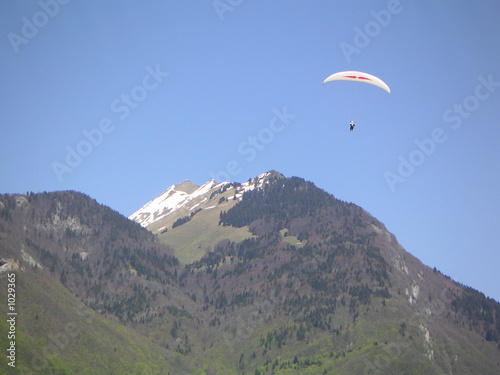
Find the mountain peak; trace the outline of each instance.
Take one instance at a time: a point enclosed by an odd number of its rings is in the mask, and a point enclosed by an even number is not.
[[[177,191],[181,191],[190,194],[200,187],[187,179],[187,180],[184,181],[178,184],[175,184],[168,189],[173,188]]]
[[[274,170],[270,170],[270,171],[263,173],[259,175],[253,179],[263,183],[267,183],[280,179],[284,179],[285,177],[284,175]]]
[[[286,178],[281,173],[271,170],[240,184],[226,181],[220,183],[212,179],[200,186],[193,183],[189,180],[171,186],[161,194],[147,203],[128,218],[151,230],[156,233],[165,229],[167,223],[169,224],[178,219],[201,209],[207,208],[211,208],[217,203],[212,201],[218,194],[234,188],[234,194],[228,200],[234,199],[239,200],[244,192],[261,187],[276,180]]]
[[[130,214],[129,219],[138,222],[141,226],[146,227],[156,222],[165,216],[184,207],[189,203],[196,203],[197,199],[196,198],[201,196],[218,184],[213,180],[209,181],[201,186],[195,184],[188,180],[186,180],[178,184],[173,185],[170,187],[157,197],[147,203],[142,207],[131,215]]]

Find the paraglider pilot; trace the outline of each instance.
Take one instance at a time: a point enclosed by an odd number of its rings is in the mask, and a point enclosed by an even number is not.
[[[350,129],[350,131],[353,131],[355,127],[355,123],[356,122],[352,121],[349,123]]]

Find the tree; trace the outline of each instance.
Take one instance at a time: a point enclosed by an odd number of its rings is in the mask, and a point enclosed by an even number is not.
[[[297,339],[297,340],[302,341],[305,339],[306,327],[305,329],[304,325],[301,325],[297,331],[296,335]]]

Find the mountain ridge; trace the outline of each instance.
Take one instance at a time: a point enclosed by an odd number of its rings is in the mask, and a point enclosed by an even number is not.
[[[185,201],[189,219],[175,226],[172,218],[166,232],[156,234],[82,194],[71,192],[18,195],[0,195],[0,257],[5,263],[0,266],[0,277],[13,268],[22,281],[22,295],[48,294],[46,307],[43,298],[37,298],[38,307],[24,299],[24,315],[34,323],[19,325],[30,348],[36,349],[39,341],[50,342],[53,332],[41,331],[36,324],[36,313],[48,326],[71,323],[70,314],[43,314],[43,311],[58,311],[58,289],[66,290],[60,311],[67,311],[66,303],[77,304],[95,313],[101,323],[103,339],[110,340],[119,331],[132,342],[148,341],[148,352],[159,354],[159,359],[149,358],[143,373],[210,374],[279,374],[302,373],[347,374],[489,374],[498,373],[500,360],[500,304],[477,291],[459,284],[424,264],[404,250],[383,224],[357,205],[341,201],[313,184],[298,177],[287,178],[274,172],[260,175],[242,184],[223,185]],[[55,356],[44,355],[49,373],[77,373],[71,364],[77,354],[69,347]],[[101,367],[109,370],[131,365],[125,358],[120,360],[112,350],[104,350]],[[78,342],[95,343],[96,337],[80,319]],[[29,355],[22,363],[25,373],[35,373]],[[192,194],[201,188],[185,183]],[[89,358],[91,343],[81,358]],[[179,256],[191,252],[183,261]]]

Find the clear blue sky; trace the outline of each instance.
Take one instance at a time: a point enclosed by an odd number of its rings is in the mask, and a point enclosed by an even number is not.
[[[0,193],[18,193],[74,189],[85,193],[127,216],[171,185],[189,179],[200,185],[213,177],[241,182],[271,169],[307,179],[341,199],[358,204],[387,225],[404,247],[426,264],[499,300],[500,186],[499,166],[500,114],[500,3],[496,0],[458,1],[403,0],[377,1],[286,0],[278,1],[224,0],[214,1],[93,1],[43,0],[29,2],[5,1],[0,4],[0,116]],[[361,70],[381,77],[393,89],[390,95],[372,86],[353,83],[320,85],[325,77],[340,70]],[[347,123],[352,119],[357,121],[356,131],[349,132]]]

